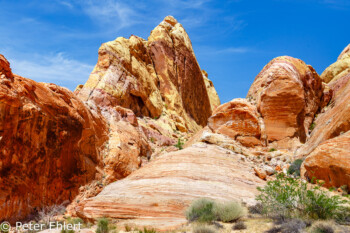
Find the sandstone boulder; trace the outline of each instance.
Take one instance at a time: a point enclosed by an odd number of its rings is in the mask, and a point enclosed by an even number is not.
[[[276,58],[269,62],[257,76],[248,93],[247,98],[252,101],[256,102],[257,108],[263,119],[268,143],[276,142],[278,148],[294,148],[301,142],[305,142],[307,137],[309,127],[313,120],[315,114],[319,108],[323,92],[323,86],[320,78],[311,66],[306,65],[304,62],[298,59],[286,56]]]
[[[106,123],[99,113],[87,106],[69,90],[52,84],[40,83],[12,74],[8,61],[0,55],[0,200],[0,219],[12,222],[24,219],[37,212],[43,207],[72,200],[79,192],[79,187],[94,179],[102,177],[103,155],[104,144],[108,140]]]
[[[245,162],[240,159],[240,156],[217,146],[216,145],[195,145],[179,151],[161,155],[150,163],[136,171],[126,178],[108,185],[99,195],[84,202],[81,202],[77,208],[77,212],[80,217],[87,219],[92,219],[100,217],[109,217],[119,219],[130,220],[132,224],[136,224],[140,227],[145,226],[149,228],[155,228],[159,230],[171,230],[187,222],[184,215],[184,211],[191,201],[198,198],[205,197],[226,201],[235,199],[244,201],[250,204],[255,202],[254,198],[257,191],[256,187],[264,184],[264,182],[254,175],[253,169]],[[118,224],[123,225],[123,221]]]
[[[209,118],[208,123],[209,128],[215,133],[223,134],[239,142],[243,145],[248,147],[252,147],[258,145],[265,145],[264,136],[264,128],[263,124],[259,118],[259,114],[255,106],[247,101],[246,99],[235,99],[231,101],[217,107],[212,116]]]
[[[76,93],[83,101],[91,102],[103,109],[111,107],[120,106],[130,109],[139,117],[159,118],[163,115],[167,117],[173,130],[188,131],[194,132],[207,124],[207,120],[210,116],[213,108],[219,104],[216,92],[210,81],[203,75],[195,57],[189,37],[183,27],[173,17],[168,16],[153,30],[147,41],[134,35],[127,39],[120,37],[113,41],[105,43],[100,47],[98,62],[86,84],[77,88]]]
[[[350,186],[350,131],[339,136],[328,140],[319,145],[311,154],[307,156],[303,164],[304,169],[301,170],[301,174],[309,180],[312,180],[313,176],[316,179],[325,181],[324,187],[340,187],[344,185]]]

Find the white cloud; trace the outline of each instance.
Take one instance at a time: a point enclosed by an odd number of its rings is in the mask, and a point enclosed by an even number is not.
[[[72,83],[85,83],[94,67],[89,64],[83,63],[79,61],[71,59],[65,57],[63,53],[59,53],[52,56],[39,55],[35,55],[30,59],[12,59],[8,56],[13,72],[21,76],[32,79],[39,82],[50,82],[65,86],[73,90],[76,87],[68,86]]]
[[[88,1],[78,1],[78,3],[81,7],[84,12],[94,21],[98,21],[99,23],[110,24],[114,24],[117,30],[123,28],[128,27],[136,23],[138,15],[133,8],[130,7],[131,4],[127,5],[121,1],[113,0],[102,1],[90,0]]]

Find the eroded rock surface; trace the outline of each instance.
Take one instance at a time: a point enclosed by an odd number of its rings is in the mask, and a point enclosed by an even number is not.
[[[205,197],[221,200],[241,200],[251,204],[255,202],[254,198],[257,191],[256,187],[264,184],[264,182],[254,175],[253,170],[247,163],[241,160],[241,156],[216,146],[203,144],[197,144],[182,150],[162,155],[145,166],[136,171],[126,178],[111,184],[104,189],[99,195],[80,204],[77,208],[78,215],[84,218],[92,219],[102,216],[120,219],[132,219],[132,223],[141,226],[154,227],[160,230],[169,230],[182,224],[186,223],[184,211],[191,201],[198,198]]]
[[[103,153],[104,145],[108,138],[106,125],[104,120],[95,110],[88,107],[69,90],[53,84],[40,83],[12,74],[9,64],[4,57],[0,55],[0,200],[0,219],[12,222],[24,219],[44,207],[72,200],[78,193],[79,187],[94,179],[102,176],[100,170],[103,166]]]
[[[209,118],[208,123],[209,128],[215,133],[223,134],[239,142],[243,145],[249,147],[253,147],[259,145],[266,145],[264,140],[265,135],[263,122],[259,119],[259,115],[255,105],[251,104],[245,99],[235,99],[231,101],[219,106],[213,113],[213,115]]]
[[[350,103],[350,62],[341,74],[335,74],[338,67],[334,67],[334,64],[327,68],[323,75],[328,69],[331,74],[333,70],[334,72],[333,76],[330,77],[330,80],[327,85],[331,93],[331,99],[328,104],[328,105],[323,108],[320,113],[314,121],[314,128],[311,133],[310,138],[303,147],[298,150],[297,154],[300,156],[305,156],[309,154],[319,145],[327,140],[338,136],[350,130],[350,109],[348,106]],[[345,54],[342,59],[346,59],[346,55]],[[349,70],[346,72],[344,71]]]
[[[350,131],[341,135],[332,139],[326,141],[319,145],[311,154],[307,156],[303,164],[304,169],[302,169],[301,174],[310,180],[314,177],[319,180],[325,181],[325,187],[340,187],[344,185],[350,186]]]
[[[301,142],[306,142],[307,132],[320,105],[323,92],[323,87],[320,78],[311,66],[306,65],[304,62],[298,59],[286,56],[276,58],[269,62],[257,76],[248,93],[247,98],[256,102],[257,107],[264,121],[268,143],[276,142],[278,148],[295,148]]]
[[[182,26],[172,17],[168,15],[151,33],[147,41],[134,35],[127,39],[120,37],[113,41],[105,43],[100,47],[98,62],[86,84],[77,88],[76,93],[83,101],[92,102],[103,109],[119,105],[132,110],[138,116],[157,118],[165,115],[171,123],[172,130],[187,131],[194,132],[206,125],[212,111],[219,103],[217,95],[213,86],[202,73],[193,51],[190,39]]]

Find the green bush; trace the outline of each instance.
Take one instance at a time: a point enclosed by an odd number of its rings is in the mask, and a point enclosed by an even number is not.
[[[277,149],[273,148],[272,148],[268,151],[271,152],[277,151]]]
[[[256,198],[263,205],[263,213],[268,216],[285,216],[288,218],[325,219],[343,219],[346,214],[346,209],[345,205],[348,201],[342,200],[340,196],[330,196],[328,192],[321,190],[319,186],[308,187],[307,183],[300,179],[296,179],[285,175],[282,173],[277,175],[275,180],[267,182],[267,185],[263,188],[257,188],[261,192]]]
[[[244,209],[241,205],[240,203],[232,201],[232,202],[215,203],[214,206],[213,210],[215,217],[216,215],[216,220],[224,222],[233,222],[241,218],[245,213]]]
[[[154,229],[147,229],[145,226],[142,232],[142,230],[138,230],[139,233],[156,233],[156,230]]]
[[[100,218],[99,220],[98,218],[97,230],[96,228],[96,233],[108,233],[109,231],[109,220],[106,218]]]
[[[193,221],[206,222],[211,222],[215,220],[215,216],[213,212],[214,202],[214,201],[208,199],[202,198],[201,199],[195,200],[186,211],[186,215],[187,219],[191,222]]]
[[[195,226],[193,230],[193,233],[216,233],[216,232],[212,227],[203,225],[198,225],[200,226]]]
[[[178,140],[177,144],[173,145],[176,147],[180,150],[184,149],[183,148],[184,143],[182,141],[179,137]]]
[[[302,159],[298,159],[294,161],[293,161],[289,168],[288,169],[288,174],[298,176],[300,176],[300,169],[303,162],[303,160]]]

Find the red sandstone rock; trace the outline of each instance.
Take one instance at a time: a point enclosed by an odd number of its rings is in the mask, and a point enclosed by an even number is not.
[[[302,175],[310,180],[314,177],[318,180],[325,180],[325,187],[339,187],[343,185],[350,187],[350,131],[347,132],[341,135],[332,139],[327,140],[321,144],[309,155],[308,155],[303,164],[304,168],[300,171]]]
[[[212,116],[209,118],[208,123],[209,128],[214,132],[226,135],[233,139],[239,141],[242,145],[246,146],[251,147],[258,145],[265,145],[263,128],[259,120],[259,115],[255,106],[251,104],[245,99],[235,99],[231,101],[217,107]]]
[[[256,78],[248,93],[247,98],[256,101],[258,110],[263,118],[268,142],[277,142],[278,147],[283,148],[295,148],[294,143],[289,143],[292,139],[296,139],[301,142],[305,142],[308,130],[319,107],[323,93],[321,80],[317,74],[311,66],[307,66],[303,61],[290,57],[285,56],[273,59],[270,63],[266,65]]]
[[[12,75],[9,63],[0,55],[0,175],[0,219],[12,222],[24,219],[44,207],[55,204],[59,204],[67,200],[72,200],[78,193],[79,187],[96,178],[102,177],[101,171],[103,157],[102,151],[107,140],[107,130],[104,119],[94,110],[90,109],[69,90],[52,84],[39,83],[16,75]]]

